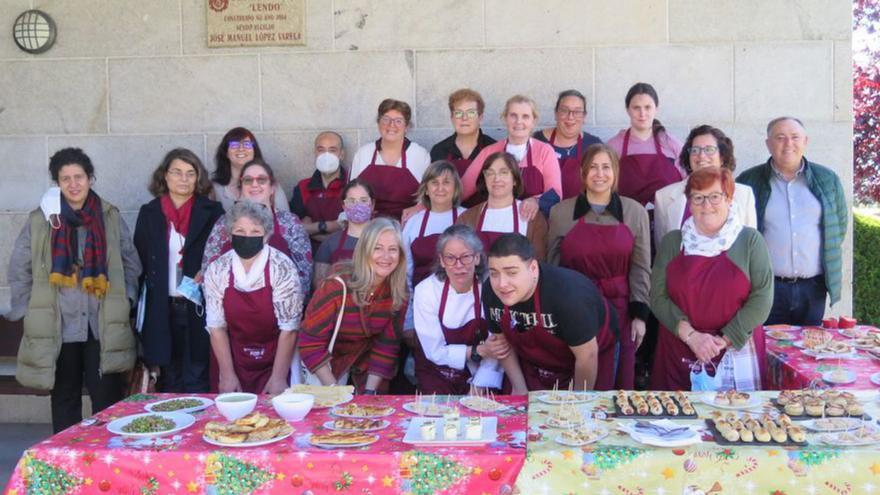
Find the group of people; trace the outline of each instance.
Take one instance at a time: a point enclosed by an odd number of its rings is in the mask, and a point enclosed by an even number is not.
[[[606,143],[583,130],[587,100],[578,90],[561,91],[555,106],[556,127],[539,130],[536,102],[523,94],[508,98],[501,115],[508,134],[498,142],[481,131],[486,105],[478,92],[465,88],[450,94],[448,105],[454,133],[428,150],[406,138],[412,115],[407,103],[389,98],[380,103],[376,118],[380,138],[359,148],[347,169],[342,135],[328,130],[315,137],[313,174],[296,184],[288,201],[251,130],[232,128],[219,144],[211,177],[195,153],[185,149],[170,150],[153,173],[149,188],[155,199],[141,207],[132,238],[118,210],[91,189],[96,172],[87,154],[76,148],[61,149],[50,158],[51,187],[15,242],[9,273],[13,307],[6,318],[25,320],[16,377],[25,386],[51,391],[54,428],[57,432],[80,420],[81,388],[85,382],[95,412],[122,398],[125,373],[139,356],[158,376],[157,389],[168,392],[245,391],[274,394],[301,380],[323,384],[352,383],[360,394],[399,393],[412,383],[423,393],[466,394],[472,387],[516,394],[542,388],[634,389],[638,369],[650,369],[650,389],[692,389],[696,374],[710,372],[718,386],[749,390],[763,387],[764,323],[818,324],[828,295],[832,304],[840,300],[843,240],[848,223],[843,187],[834,171],[806,159],[807,131],[798,118],[781,116],[767,124],[768,160],[733,178],[736,162],[732,140],[710,124],[694,127],[683,143],[668,133],[656,118],[660,99],[651,84],[637,83],[630,88],[624,102],[631,124]]]

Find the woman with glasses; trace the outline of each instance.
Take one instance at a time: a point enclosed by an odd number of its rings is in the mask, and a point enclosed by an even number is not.
[[[485,248],[489,249],[496,239],[506,233],[518,233],[527,237],[535,250],[536,258],[541,261],[545,260],[546,246],[547,222],[543,215],[535,215],[528,221],[521,213],[523,201],[517,199],[522,193],[524,187],[520,168],[515,157],[508,152],[498,151],[488,156],[482,163],[477,183],[478,190],[487,196],[487,200],[465,211],[456,222],[467,225],[475,230]]]
[[[637,201],[619,195],[616,191],[619,168],[617,155],[608,145],[594,144],[587,148],[582,160],[582,192],[575,197],[564,200],[551,209],[548,262],[575,270],[587,276],[616,310],[621,335],[617,336],[606,330],[597,335],[599,357],[598,372],[595,386],[596,390],[634,389],[635,353],[644,338],[649,311],[648,300],[650,281],[650,232],[647,212]]]
[[[466,395],[471,386],[492,389],[501,389],[503,372],[495,359],[491,358],[483,342],[488,336],[488,330],[481,303],[481,287],[487,276],[487,263],[481,241],[471,227],[464,225],[455,225],[446,229],[438,239],[435,253],[436,261],[433,273],[415,288],[412,305],[418,344],[414,350],[416,375],[420,391],[424,394],[443,394]]]
[[[216,364],[211,371],[211,389],[222,393],[241,391],[253,393],[279,394],[289,386],[291,365],[307,287],[300,286],[300,277],[292,261],[268,242],[272,236],[276,222],[269,208],[253,201],[238,201],[223,218],[232,237],[232,248],[210,264],[205,273],[206,323]]]
[[[496,142],[495,139],[483,133],[481,128],[485,107],[485,103],[480,93],[465,87],[450,94],[448,101],[450,117],[454,130],[453,134],[433,146],[431,150],[431,161],[445,160],[451,162],[460,176],[464,174],[470,164],[483,148]]]
[[[356,244],[366,226],[373,217],[375,201],[372,187],[364,181],[357,179],[347,182],[342,191],[343,205],[343,212],[345,219],[345,227],[341,230],[333,233],[322,242],[315,255],[313,286],[317,288],[324,280],[332,265],[338,262],[352,259]]]
[[[652,202],[656,191],[667,185],[680,181],[684,176],[677,160],[682,146],[679,140],[669,134],[659,120],[655,118],[659,107],[659,98],[655,89],[649,84],[640,82],[632,86],[628,91],[625,98],[626,110],[630,120],[630,127],[622,130],[606,143],[615,150],[620,158],[620,175],[618,185],[620,195],[634,199],[644,206]]]
[[[257,203],[268,210],[273,219],[273,230],[268,239],[268,244],[292,260],[297,270],[300,285],[306,295],[309,291],[312,273],[312,257],[310,240],[299,218],[288,210],[276,210],[273,205],[278,204],[274,198],[281,192],[271,167],[261,159],[254,159],[242,168],[239,179],[240,201]],[[215,224],[207,242],[202,263],[203,270],[212,262],[232,248],[232,237],[225,218],[221,217]]]
[[[239,179],[243,166],[254,159],[262,159],[262,153],[259,145],[253,133],[244,127],[236,127],[226,133],[217,148],[215,155],[215,169],[212,179],[214,183],[213,191],[215,200],[219,201],[227,212],[240,196]],[[279,189],[275,197],[273,206],[276,211],[289,211],[289,206],[283,190]]]
[[[601,139],[583,130],[583,126],[587,113],[585,96],[574,88],[559,93],[555,107],[556,126],[535,132],[533,137],[552,146],[555,152],[560,166],[562,187],[562,200],[576,196],[582,192],[583,186],[581,175],[581,162],[584,153],[589,145],[602,143]]]
[[[375,208],[378,215],[400,220],[403,210],[414,205],[414,197],[425,170],[430,163],[430,157],[426,149],[406,138],[406,131],[411,121],[411,110],[409,105],[402,101],[391,99],[384,99],[378,107],[377,122],[380,138],[374,142],[362,146],[356,153],[352,161],[351,178],[358,178],[371,185],[375,193],[376,201]]]
[[[696,170],[706,167],[722,167],[734,172],[736,165],[733,142],[720,129],[707,125],[701,125],[691,130],[681,151],[680,161],[688,176]],[[670,231],[678,229],[691,214],[684,191],[687,182],[683,180],[667,186],[657,191],[654,202],[655,207],[654,218],[654,237],[656,244]],[[739,183],[735,185],[734,201],[741,223],[747,227],[757,228],[756,210],[754,193],[750,187]]]
[[[198,157],[190,150],[178,148],[169,152],[154,172],[148,189],[156,198],[140,208],[134,234],[134,242],[143,267],[142,283],[146,289],[143,326],[140,334],[145,364],[159,371],[156,387],[158,392],[181,393],[208,392],[210,340],[206,332],[202,296],[194,281],[202,279],[202,262],[206,244],[211,229],[224,212],[220,203],[208,199],[212,186],[207,172]]]
[[[762,324],[769,314],[773,297],[773,276],[768,249],[762,235],[753,228],[744,226],[733,208],[734,180],[729,168],[703,167],[693,172],[686,181],[685,190],[692,216],[685,221],[680,230],[674,230],[664,237],[658,249],[652,273],[651,308],[661,324],[651,377],[651,390],[686,390],[705,387],[708,379],[714,389],[760,390],[764,376],[765,352]]]
[[[521,95],[515,95],[507,100],[501,117],[506,124],[508,135],[506,139],[488,146],[479,153],[462,177],[463,197],[466,201],[478,192],[478,179],[482,174],[483,166],[489,156],[499,152],[506,152],[515,157],[515,162],[520,171],[522,186],[516,198],[524,200],[522,215],[529,220],[541,209],[545,214],[549,213],[550,207],[561,199],[562,193],[559,164],[552,146],[531,137],[538,119],[537,105],[531,98]]]

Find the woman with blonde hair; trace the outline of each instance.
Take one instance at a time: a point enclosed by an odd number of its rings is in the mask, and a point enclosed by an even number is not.
[[[371,394],[387,390],[388,383],[395,375],[408,300],[406,277],[406,258],[398,222],[387,218],[376,218],[365,228],[358,241],[351,261],[338,264],[335,271],[321,285],[314,294],[307,308],[299,343],[299,350],[303,365],[325,385],[351,381],[358,393]],[[336,324],[341,312],[341,323]]]

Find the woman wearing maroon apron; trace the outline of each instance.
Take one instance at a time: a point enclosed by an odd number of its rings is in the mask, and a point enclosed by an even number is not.
[[[535,215],[528,221],[521,214],[523,202],[516,200],[523,188],[523,181],[515,158],[507,152],[496,152],[484,161],[477,183],[479,190],[487,192],[487,200],[467,210],[459,217],[458,222],[473,227],[487,251],[496,239],[506,233],[518,233],[526,236],[532,244],[539,260],[545,260],[546,246],[547,222],[542,215]]]
[[[367,224],[357,245],[352,260],[338,265],[331,278],[326,279],[314,294],[307,309],[299,345],[299,351],[303,364],[325,385],[336,383],[348,376],[360,394],[387,390],[388,381],[395,376],[407,304],[406,270],[400,232],[396,222],[386,218],[378,218]],[[334,339],[334,331],[340,310],[343,316]],[[345,290],[335,276],[339,277],[345,285]]]
[[[562,199],[573,197],[582,193],[581,166],[582,157],[588,146],[602,142],[599,138],[587,132],[582,131],[585,118],[587,114],[585,96],[577,90],[571,89],[561,92],[558,96],[555,107],[556,126],[535,132],[534,137],[542,142],[546,142],[554,148],[560,167],[562,187]]]
[[[310,241],[300,219],[290,211],[273,209],[275,195],[278,191],[273,169],[261,159],[255,159],[248,163],[241,169],[239,179],[240,201],[248,201],[263,205],[272,215],[274,229],[267,243],[291,259],[296,267],[300,285],[307,295],[310,286],[313,261]],[[202,262],[203,272],[211,262],[232,248],[232,240],[225,217],[220,217],[215,224],[207,241]]]
[[[707,125],[701,125],[691,130],[681,151],[680,162],[689,176],[693,171],[706,167],[722,167],[734,172],[736,165],[733,143],[720,129]],[[664,236],[674,230],[680,229],[686,219],[692,215],[684,191],[687,180],[682,180],[656,191],[654,203],[654,241],[657,246]],[[734,200],[737,204],[742,224],[757,229],[757,219],[754,193],[748,185],[736,183]]]
[[[716,381],[723,389],[754,390],[761,388],[766,364],[762,325],[770,311],[773,295],[773,276],[767,247],[762,237],[756,230],[742,225],[733,202],[734,182],[731,172],[724,168],[707,167],[691,173],[685,189],[693,216],[686,221],[681,230],[674,231],[665,236],[658,251],[652,277],[651,306],[661,325],[651,379],[651,388],[657,390],[687,390],[691,388],[690,373],[692,362],[713,363],[707,369],[721,374]]]
[[[381,102],[378,109],[377,123],[381,138],[363,146],[356,152],[352,162],[351,178],[359,178],[372,186],[376,197],[376,211],[379,216],[386,216],[400,221],[403,210],[414,204],[414,196],[424,172],[430,162],[430,156],[424,148],[406,138],[406,130],[411,120],[411,109],[407,103],[392,99],[386,99]]]
[[[551,210],[549,261],[574,270],[590,278],[617,312],[620,331],[619,339],[611,333],[600,333],[597,337],[599,349],[599,369],[596,384],[596,390],[634,389],[635,354],[645,334],[645,322],[649,315],[648,300],[650,281],[650,234],[647,211],[634,200],[619,196],[615,191],[618,163],[616,154],[608,145],[597,144],[589,147],[583,158],[583,192],[576,197],[562,201]]]
[[[478,180],[488,157],[498,152],[505,151],[515,157],[515,162],[519,168],[523,187],[516,198],[526,200],[521,215],[528,219],[539,210],[539,205],[549,213],[549,207],[558,202],[562,195],[559,165],[553,148],[548,144],[530,137],[538,118],[537,106],[531,98],[521,95],[516,95],[507,100],[502,117],[507,127],[508,135],[506,139],[485,147],[477,156],[462,177],[464,199],[468,200],[478,192]]]
[[[211,374],[211,389],[222,393],[237,391],[277,394],[288,388],[290,367],[305,293],[302,289],[292,260],[268,244],[274,229],[272,215],[269,209],[257,203],[243,201],[235,204],[226,216],[227,227],[232,236],[232,250],[222,255],[209,266],[204,276],[204,288],[206,301],[206,322],[210,335],[213,356]]]
[[[414,349],[416,375],[420,391],[424,394],[467,394],[472,386],[480,388],[500,388],[503,376],[497,361],[488,356],[483,341],[488,337],[486,321],[483,317],[480,290],[486,275],[486,264],[482,244],[472,228],[464,225],[455,225],[446,229],[439,239],[435,255],[439,260],[436,271],[416,287],[413,298],[414,318],[418,344]]]
[[[327,276],[332,265],[338,262],[352,259],[356,243],[362,232],[373,216],[375,203],[372,189],[370,185],[358,178],[348,182],[343,189],[341,201],[346,220],[343,224],[343,229],[328,236],[321,244],[315,254],[313,286],[317,288]]]

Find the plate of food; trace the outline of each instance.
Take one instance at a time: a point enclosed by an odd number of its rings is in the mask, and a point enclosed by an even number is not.
[[[309,439],[309,443],[314,446],[327,449],[344,448],[353,448],[366,446],[377,442],[381,437],[377,434],[358,432],[330,431],[330,432],[318,434],[312,434]]]
[[[301,393],[310,394],[315,397],[315,401],[313,405],[313,409],[324,409],[333,407],[350,402],[354,397],[354,387],[349,385],[343,386],[333,385],[335,386],[320,386],[301,384],[296,384],[286,390],[287,393]]]
[[[855,382],[857,378],[857,375],[854,371],[846,369],[836,369],[823,372],[821,375],[823,380],[832,384],[847,384]]]
[[[781,330],[771,329],[766,331],[765,332],[765,336],[775,340],[792,340],[797,337],[791,333]]]
[[[214,404],[213,400],[207,398],[191,396],[193,397],[186,397],[174,398],[153,402],[145,406],[145,410],[149,412],[176,412],[189,413],[203,410]]]
[[[733,390],[728,391],[710,392],[702,395],[701,398],[703,403],[710,406],[722,409],[739,410],[756,408],[761,406],[762,400],[757,396],[744,392],[740,392]]]
[[[462,406],[475,411],[485,413],[496,412],[508,409],[510,407],[493,399],[494,398],[472,395],[471,395],[460,398],[459,402]]]
[[[830,341],[823,346],[819,346],[812,348],[808,348],[804,349],[803,354],[819,359],[842,359],[854,357],[854,349],[850,344],[840,341]]]
[[[166,435],[183,430],[194,424],[195,418],[188,414],[180,412],[163,412],[161,413],[144,413],[131,415],[111,421],[106,427],[109,432],[117,435],[133,437],[150,437]]]
[[[767,330],[790,331],[798,331],[802,329],[802,327],[797,325],[779,324],[775,324],[771,325],[766,325],[764,328]]]
[[[347,404],[342,406],[337,406],[331,409],[330,413],[335,416],[347,418],[363,418],[367,419],[380,418],[389,416],[395,412],[395,408],[390,406],[376,405]]]
[[[388,420],[364,418],[337,418],[334,420],[324,423],[324,428],[331,430],[347,432],[365,432],[382,430],[386,428],[391,424]]]
[[[557,390],[555,391],[547,391],[539,394],[537,398],[539,401],[547,404],[556,405],[568,403],[584,403],[592,401],[598,398],[598,394],[594,392],[584,391],[563,391]]]
[[[453,411],[454,407],[446,404],[438,403],[428,400],[423,399],[420,401],[415,401],[406,403],[402,406],[404,410],[421,416],[434,417],[440,417]]]
[[[602,428],[592,428],[585,426],[564,430],[553,439],[559,444],[572,447],[579,447],[597,442],[603,439],[609,435],[609,430]]]
[[[864,423],[861,419],[849,417],[831,418],[833,417],[827,417],[823,418],[819,418],[803,422],[803,426],[810,430],[818,432],[835,432],[852,430],[860,427]]]
[[[584,424],[586,420],[581,410],[574,404],[567,403],[560,405],[550,412],[545,422],[547,426],[555,428],[571,428],[578,427]]]
[[[205,425],[203,440],[208,443],[217,446],[243,448],[248,447],[255,447],[274,443],[289,437],[293,434],[294,430],[287,422],[279,418],[271,418],[259,412],[254,412],[232,422],[220,421],[210,421]]]
[[[714,438],[715,442],[721,445],[734,445],[767,444],[806,446],[806,432],[804,427],[793,424],[788,416],[783,415],[775,419],[766,414],[761,417],[745,417],[730,421],[726,419],[707,419],[706,422]]]
[[[861,326],[850,328],[842,328],[838,329],[838,333],[843,336],[849,338],[863,338],[869,336],[869,327]]]
[[[665,391],[655,392],[638,392],[621,390],[616,392],[614,402],[615,412],[618,416],[632,419],[641,418],[686,418],[696,418],[697,414],[687,395],[683,391],[669,392]]]
[[[476,445],[494,442],[497,438],[497,418],[493,416],[486,417],[473,416],[469,417],[451,417],[442,419],[423,417],[417,417],[412,419],[404,437],[402,441],[409,444],[445,446]]]
[[[853,430],[831,433],[826,433],[819,436],[819,441],[827,445],[848,447],[857,446],[874,445],[880,443],[880,431],[872,426],[866,425]]]

